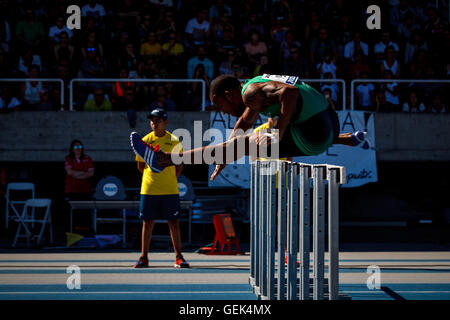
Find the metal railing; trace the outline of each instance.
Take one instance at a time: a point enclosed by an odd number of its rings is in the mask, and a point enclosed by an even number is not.
[[[54,78],[2,78],[1,77],[0,82],[56,82],[60,83],[61,88],[60,93],[61,105],[60,107],[64,105],[64,101],[65,93],[64,83],[62,79]]]
[[[327,293],[330,300],[335,300],[344,297],[339,295],[339,185],[345,184],[345,168],[340,166],[326,165],[315,165],[285,161],[256,161],[251,163],[250,202],[250,250],[251,260],[249,281],[258,297],[265,300],[307,300],[311,298],[321,300],[325,298]],[[326,196],[325,180],[328,184],[328,282],[324,278]],[[313,271],[312,288],[310,282],[310,240],[311,228],[313,237]],[[312,226],[310,222],[311,213],[313,217]],[[313,183],[311,191],[311,179]]]
[[[70,105],[69,110],[73,112],[73,84],[76,82],[128,82],[151,83],[159,83],[164,82],[175,83],[186,82],[184,83],[200,82],[202,85],[202,111],[205,111],[206,101],[205,96],[206,98],[206,84],[204,80],[200,79],[136,79],[102,78],[76,78],[71,80],[69,87],[69,95],[70,93],[69,100],[70,100],[69,105]]]
[[[423,80],[417,79],[355,79],[351,81],[350,89],[351,105],[351,110],[356,110],[354,109],[355,99],[355,83],[450,83],[450,80],[446,79],[421,79]]]

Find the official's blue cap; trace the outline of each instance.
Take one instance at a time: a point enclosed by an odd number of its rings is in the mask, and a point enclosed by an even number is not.
[[[161,118],[165,120],[167,120],[168,116],[166,111],[164,109],[160,108],[155,108],[157,109],[152,110],[150,114],[146,117],[149,119],[154,116],[155,117]]]

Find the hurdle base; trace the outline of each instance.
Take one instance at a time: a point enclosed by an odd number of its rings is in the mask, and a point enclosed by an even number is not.
[[[263,296],[261,293],[261,288],[253,285],[252,284],[254,293],[258,298],[258,300],[272,300],[267,296]],[[285,287],[285,294],[284,299],[279,299],[278,294],[278,286],[275,280],[274,289],[275,292],[273,300],[287,300],[287,292],[288,288],[286,283]],[[328,279],[324,279],[323,298],[322,300],[329,300]],[[307,300],[314,300],[313,283],[314,279],[310,278],[309,292],[309,296]],[[351,297],[346,294],[342,292],[338,292],[338,300],[351,300]],[[295,298],[290,300],[300,300],[299,289],[299,284],[300,280],[298,278],[297,285],[298,290]]]

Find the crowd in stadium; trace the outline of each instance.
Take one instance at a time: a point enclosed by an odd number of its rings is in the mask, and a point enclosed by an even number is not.
[[[208,0],[128,0],[108,1],[96,0],[80,1],[82,20],[81,30],[67,28],[67,8],[73,1],[62,0],[48,1],[23,1],[0,0],[0,78],[56,78],[64,80],[66,101],[63,108],[60,103],[61,89],[58,83],[35,82],[1,83],[0,110],[59,110],[68,107],[68,87],[72,78],[173,79],[204,79],[207,87],[218,74],[232,74],[241,79],[249,78],[265,73],[297,75],[306,79],[325,79],[316,85],[336,109],[342,109],[342,89],[329,79],[344,79],[349,85],[352,79],[393,79],[385,83],[360,83],[356,86],[355,109],[384,112],[450,112],[448,104],[448,91],[445,83],[397,83],[395,79],[449,79],[450,70],[449,53],[448,1],[430,0],[347,1],[343,0]],[[119,82],[81,82],[74,86],[74,110],[151,110],[159,106],[169,111],[196,111],[201,109],[202,89],[198,82],[186,83],[155,82],[149,83],[123,81]],[[365,24],[369,15],[365,10],[371,3],[381,6],[381,30],[369,30]],[[206,96],[208,109],[214,109]]]

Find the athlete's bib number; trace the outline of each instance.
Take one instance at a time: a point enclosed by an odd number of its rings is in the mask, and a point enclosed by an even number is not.
[[[295,85],[299,77],[295,76],[283,75],[278,75],[264,74],[261,79],[265,79],[280,82],[285,83],[291,85]]]

